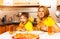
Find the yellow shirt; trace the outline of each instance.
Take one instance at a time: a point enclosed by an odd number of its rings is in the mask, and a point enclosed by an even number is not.
[[[33,26],[31,22],[29,20],[25,25],[25,29],[29,31],[33,31]]]
[[[55,22],[52,17],[50,17],[50,16],[46,18],[43,22],[44,25],[52,27],[50,26],[52,26],[56,23]]]
[[[31,22],[29,20],[25,25],[21,24],[20,22],[19,26],[20,26],[24,25],[22,26],[28,31],[33,31],[33,26]]]

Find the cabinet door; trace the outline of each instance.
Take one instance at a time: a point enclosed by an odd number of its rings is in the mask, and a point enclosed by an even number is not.
[[[6,31],[9,31],[9,27],[10,26],[6,25]]]
[[[5,26],[0,26],[0,34],[4,33],[6,30],[5,31]]]
[[[4,25],[2,28],[2,32],[3,34],[6,30]]]
[[[0,25],[0,35],[2,32],[2,27]]]
[[[3,5],[3,0],[0,0],[0,5]]]
[[[15,31],[16,30],[16,26],[12,24],[13,25],[7,25],[6,27],[6,31]]]
[[[6,31],[13,31],[13,25],[6,25]]]
[[[13,5],[13,0],[3,0],[3,5],[5,5],[9,6]]]

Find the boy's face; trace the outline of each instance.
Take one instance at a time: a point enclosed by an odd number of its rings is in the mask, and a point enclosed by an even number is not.
[[[22,16],[21,15],[20,20],[21,22],[26,23],[27,19],[26,17]]]
[[[42,8],[40,8],[38,12],[38,16],[41,18],[45,17],[44,16],[44,9]]]

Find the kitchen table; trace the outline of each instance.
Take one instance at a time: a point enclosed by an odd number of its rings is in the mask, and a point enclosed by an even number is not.
[[[37,34],[39,35],[39,39],[60,39],[60,33],[53,33],[52,35],[48,35],[48,33],[47,32],[39,31],[30,31],[32,32],[28,32],[28,33]],[[7,32],[4,33],[0,35],[0,39],[12,39],[12,35],[13,36],[17,33],[27,33],[27,32],[28,31],[23,32],[19,31],[14,31],[14,33],[13,34],[9,34],[8,30]]]

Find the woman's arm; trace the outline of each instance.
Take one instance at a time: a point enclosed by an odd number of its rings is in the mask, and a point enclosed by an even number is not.
[[[43,24],[41,25],[37,25],[37,30],[39,30],[47,32],[48,31],[48,27]]]
[[[53,32],[60,32],[60,27],[56,24],[54,24],[53,27]]]

